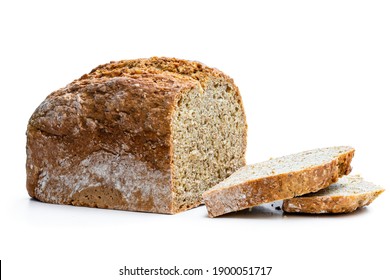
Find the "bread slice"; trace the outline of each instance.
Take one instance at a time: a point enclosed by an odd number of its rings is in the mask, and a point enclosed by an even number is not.
[[[203,194],[203,198],[207,208],[210,217],[216,217],[231,212],[252,207],[264,203],[290,198],[319,190],[327,187],[331,184],[337,181],[339,177],[348,174],[351,170],[350,164],[354,154],[354,149],[346,146],[339,146],[312,150],[273,159],[263,162],[242,167],[225,180]]]
[[[230,175],[245,164],[247,124],[240,94],[232,79],[220,71],[196,62],[172,58],[154,58],[127,60],[102,65],[66,86],[50,94],[36,110],[29,120],[27,131],[27,189],[30,196],[44,202],[126,210],[163,213],[176,213],[198,206],[202,201],[202,193]]]
[[[284,212],[297,213],[308,213],[312,214],[333,213],[347,213],[352,212],[361,207],[368,205],[384,191],[383,188],[372,183],[366,181],[358,175],[349,175],[343,177],[336,183],[328,187],[317,192],[308,194],[290,199],[284,200],[282,208]]]

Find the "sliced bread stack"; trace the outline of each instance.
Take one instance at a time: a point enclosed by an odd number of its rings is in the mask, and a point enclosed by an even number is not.
[[[284,211],[289,212],[314,213],[331,213],[350,212],[361,206],[367,205],[384,190],[355,177],[344,179],[336,185],[337,180],[351,172],[351,162],[355,151],[352,147],[340,146],[312,150],[286,156],[251,165],[246,165],[235,172],[229,177],[202,195],[210,217],[215,217],[228,213],[279,200],[285,200],[283,207]],[[303,195],[326,189],[331,186],[329,190],[304,198],[295,198]],[[333,190],[343,185],[343,191],[337,191],[335,196],[332,196]],[[335,198],[341,195],[347,199]],[[349,184],[353,186],[351,191]]]

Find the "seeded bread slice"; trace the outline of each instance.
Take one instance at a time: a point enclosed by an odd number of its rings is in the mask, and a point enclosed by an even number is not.
[[[244,166],[236,171],[232,175],[209,190],[203,193],[203,198],[210,217],[216,217],[227,213],[252,207],[264,203],[268,203],[273,201],[291,198],[322,189],[327,187],[338,180],[338,178],[351,172],[351,168],[350,164],[354,154],[354,150],[352,147],[340,146],[312,150],[290,155],[251,165]]]
[[[300,197],[284,200],[283,205],[283,209],[285,212],[318,214],[325,213],[347,213],[352,212],[361,207],[368,205],[384,191],[383,188],[372,183],[366,181],[361,177],[357,175],[350,175],[342,178],[336,183],[315,193],[311,193]]]

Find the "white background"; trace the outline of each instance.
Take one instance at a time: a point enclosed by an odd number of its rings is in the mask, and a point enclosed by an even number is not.
[[[247,157],[249,163],[308,149],[336,145],[353,145],[356,149],[352,173],[361,173],[366,179],[390,187],[389,162],[390,24],[390,6],[388,1],[143,1],[0,1],[1,146],[0,221],[0,255],[3,279],[157,279],[161,278],[119,276],[117,271],[124,266],[200,268],[211,269],[215,266],[274,266],[269,277],[231,277],[227,279],[389,279],[389,190],[368,207],[349,215],[329,216],[287,216],[261,207],[215,219],[209,219],[204,206],[175,216],[93,209],[45,204],[30,200],[25,189],[25,130],[30,115],[49,93],[65,85],[100,64],[115,60],[155,56],[175,57],[199,61],[222,70],[233,78],[241,90],[249,125],[249,133]],[[166,277],[161,279],[226,279],[210,275],[201,277]]]

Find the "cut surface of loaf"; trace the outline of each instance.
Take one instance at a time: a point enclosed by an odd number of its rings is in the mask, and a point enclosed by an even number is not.
[[[278,200],[290,198],[308,193],[317,191],[324,188],[337,181],[338,178],[349,173],[352,170],[350,164],[354,154],[354,149],[346,146],[339,146],[312,150],[290,155],[272,159],[264,162],[245,166],[236,171],[232,175],[203,194],[203,198],[207,208],[210,217],[216,217],[227,213],[244,209]]]
[[[44,202],[126,210],[163,213],[175,213],[198,206],[201,202],[201,194],[245,164],[245,158],[247,126],[241,96],[232,79],[221,72],[200,63],[172,58],[154,58],[113,62],[100,66],[66,86],[50,94],[36,110],[29,120],[27,131],[27,189],[30,196]]]
[[[370,182],[364,181],[364,179],[358,175],[349,175],[343,177],[337,182],[324,189],[317,192],[308,194],[283,201],[283,211],[293,213],[308,213],[312,214],[335,213],[347,213],[352,212],[361,207],[367,206],[385,190],[383,188]]]

